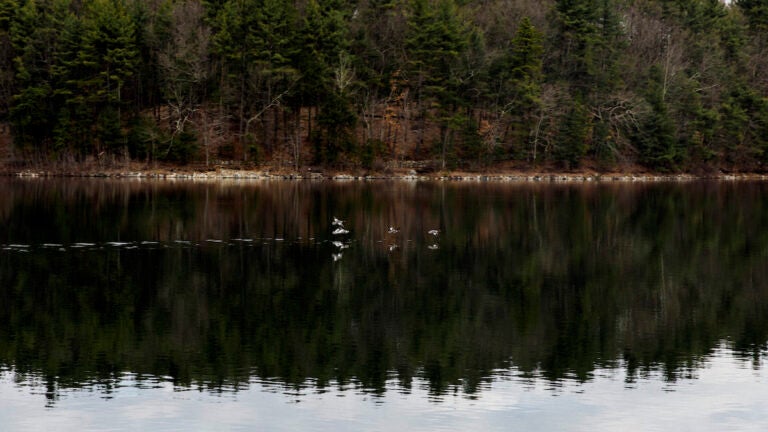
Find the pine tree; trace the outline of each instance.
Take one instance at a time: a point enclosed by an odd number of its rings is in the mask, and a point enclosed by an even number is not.
[[[565,114],[560,120],[556,147],[554,153],[555,160],[560,163],[567,169],[571,169],[577,167],[589,149],[588,142],[591,126],[589,114],[585,105],[578,100],[574,100]]]
[[[736,0],[736,5],[741,9],[748,20],[751,28],[756,33],[768,31],[768,3],[764,0]]]
[[[227,0],[219,11],[214,22],[215,34],[213,40],[214,52],[221,60],[221,68],[220,87],[222,106],[236,106],[236,116],[238,123],[238,133],[241,140],[245,127],[245,117],[247,90],[246,83],[248,79],[247,72],[247,66],[250,62],[250,51],[246,45],[247,37],[247,28],[245,22],[247,10],[244,0]]]
[[[351,108],[348,96],[344,91],[332,91],[324,97],[319,108],[317,119],[318,130],[312,136],[315,147],[315,163],[334,165],[339,164],[342,154],[352,152],[354,143],[352,130],[357,120],[356,114]]]
[[[307,5],[298,41],[301,48],[295,53],[295,64],[301,76],[297,90],[297,96],[305,106],[317,106],[332,89],[333,85],[333,67],[337,62],[341,53],[348,51],[347,35],[348,31],[344,10],[332,0],[310,0]]]
[[[67,47],[61,67],[56,71],[61,84],[57,87],[56,94],[64,98],[63,110],[68,111],[59,115],[57,130],[64,131],[71,127],[79,131],[90,129],[95,133],[82,133],[76,144],[84,154],[91,150],[96,154],[106,151],[115,151],[124,144],[121,131],[123,104],[123,89],[132,78],[136,67],[137,53],[133,20],[120,0],[95,0],[87,5],[79,21],[70,19],[65,36]],[[58,137],[59,143],[65,138]]]
[[[47,155],[52,143],[51,134],[58,116],[57,109],[53,96],[56,85],[56,69],[61,61],[59,37],[63,30],[69,14],[70,0],[28,0],[18,11],[10,26],[11,42],[14,50],[15,92],[11,100],[10,115],[14,136],[14,143],[21,148],[38,150]]]
[[[676,168],[678,157],[676,146],[674,125],[669,115],[663,92],[663,78],[661,68],[655,65],[650,68],[648,88],[646,98],[651,110],[644,120],[640,130],[640,134],[638,146],[640,153],[640,161],[647,166],[653,168],[667,170]]]
[[[295,64],[300,76],[292,103],[293,109],[297,111],[303,106],[310,110],[307,134],[315,145],[315,161],[322,162],[335,163],[342,151],[352,150],[352,135],[349,128],[356,123],[356,114],[351,108],[347,78],[342,79],[343,83],[337,83],[336,77],[340,70],[342,60],[346,62],[344,68],[350,67],[347,36],[348,35],[347,12],[341,3],[334,0],[309,0],[299,35],[300,49],[296,53]],[[316,111],[317,130],[313,128],[311,111],[314,107]]]
[[[552,76],[568,82],[577,96],[586,98],[592,90],[598,62],[597,53],[597,46],[600,30],[598,24],[600,9],[596,0],[557,0],[553,14],[553,22],[555,30],[552,46],[557,50],[555,60],[548,73]]]
[[[142,0],[129,0],[128,11],[131,17],[135,31],[135,40],[137,52],[137,63],[135,73],[134,85],[126,89],[125,96],[132,100],[133,104],[134,115],[148,108],[153,110],[155,120],[159,122],[160,108],[163,98],[161,86],[163,82],[163,75],[159,69],[159,55],[171,38],[173,0],[156,0],[149,2]]]
[[[753,169],[756,163],[768,161],[768,97],[762,96],[742,83],[735,83],[719,108],[720,121],[716,132],[724,148],[723,155],[726,163]]]
[[[248,122],[261,121],[267,110],[271,110],[274,114],[274,131],[272,139],[266,138],[266,130],[264,139],[268,152],[272,152],[274,144],[278,141],[277,126],[277,111],[280,106],[287,103],[291,94],[294,90],[300,77],[299,73],[294,63],[295,54],[298,50],[296,43],[297,36],[296,25],[298,18],[295,10],[290,3],[285,0],[263,0],[262,6],[258,11],[254,25],[255,30],[248,35],[252,39],[250,43],[255,51],[254,61],[250,71],[252,88],[256,95],[256,103],[250,113]]]
[[[408,81],[416,94],[417,107],[421,121],[419,145],[423,144],[423,136],[427,115],[432,111],[436,114],[440,125],[440,152],[443,168],[445,165],[445,156],[452,141],[456,123],[454,117],[456,109],[463,103],[459,92],[461,81],[461,58],[468,45],[469,32],[464,24],[453,0],[437,0],[434,4],[426,0],[414,0],[411,5],[411,13],[409,17],[409,30],[406,39],[406,49]]]
[[[13,64],[14,52],[11,39],[11,24],[15,20],[16,12],[19,6],[16,0],[0,0],[0,122],[5,122],[8,118],[10,107],[11,98],[14,92],[14,75]]]
[[[240,140],[251,141],[250,133],[252,123],[261,119],[266,110],[272,108],[288,95],[288,90],[293,88],[297,75],[293,62],[296,49],[296,33],[297,17],[294,7],[285,0],[229,0],[224,4],[215,21],[214,52],[223,59],[221,86],[227,104],[236,106],[236,118],[238,119]],[[243,157],[248,158],[249,152],[255,151],[255,146],[243,151]],[[232,87],[229,82],[236,83]]]
[[[591,103],[593,99],[602,100],[615,88],[619,81],[618,68],[618,61],[624,42],[614,0],[557,0],[553,14],[554,35],[551,43],[556,51],[554,61],[548,71],[549,76],[567,81],[572,89],[573,94]]]
[[[525,145],[533,127],[533,118],[539,104],[539,99],[543,77],[542,69],[543,49],[543,35],[534,28],[529,18],[524,16],[511,42],[511,48],[495,61],[491,68],[491,74],[496,84],[491,87],[498,101],[496,105],[499,113],[499,121],[506,122],[506,118],[511,119],[509,124],[512,156],[521,158],[525,157],[527,149]]]
[[[617,11],[617,2],[613,0],[557,0],[553,15],[554,36],[551,40],[555,52],[554,61],[549,64],[548,76],[555,79],[559,87],[570,94],[570,100],[565,104],[582,103],[591,117],[589,131],[590,153],[601,158],[611,157],[615,149],[615,136],[620,129],[619,125],[613,123],[611,112],[621,108],[623,104],[616,95],[621,92],[622,82],[620,71],[621,54],[626,43]]]

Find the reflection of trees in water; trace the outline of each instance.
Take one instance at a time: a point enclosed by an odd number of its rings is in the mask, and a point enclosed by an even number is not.
[[[744,357],[759,360],[768,335],[768,269],[763,265],[768,245],[763,184],[607,185],[590,187],[480,184],[442,185],[389,183],[355,184],[262,183],[239,186],[153,184],[149,187],[96,181],[82,188],[60,183],[25,184],[9,190],[13,204],[3,216],[5,243],[160,240],[160,245],[135,249],[61,251],[37,248],[28,253],[0,253],[0,362],[48,378],[62,387],[109,381],[127,370],[143,376],[169,376],[179,384],[216,388],[245,385],[253,374],[291,385],[349,383],[371,392],[383,392],[388,379],[394,377],[407,388],[417,375],[425,378],[436,395],[457,387],[473,393],[500,368],[516,367],[524,373],[552,380],[571,378],[587,381],[596,367],[626,367],[630,380],[660,370],[673,381],[694,371],[724,339]],[[346,219],[352,243],[338,262],[331,260],[330,221],[334,215]],[[400,225],[400,248],[392,253],[384,246],[389,225]],[[427,229],[440,228],[440,249],[428,251]],[[207,239],[250,238],[253,242],[205,243]],[[173,244],[176,239],[199,241],[199,247]]]

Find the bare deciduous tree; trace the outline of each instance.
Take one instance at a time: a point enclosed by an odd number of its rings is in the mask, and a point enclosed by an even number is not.
[[[205,97],[204,91],[206,82],[210,74],[208,53],[211,36],[210,28],[204,23],[205,11],[200,0],[187,0],[174,4],[171,16],[171,38],[158,54],[158,64],[162,74],[164,95],[169,109],[171,133],[172,138],[167,151],[169,152],[173,143],[173,138],[180,133],[185,132],[187,124],[196,122],[195,115],[200,109]],[[206,164],[209,160],[209,153],[206,127],[202,127],[206,156]],[[207,123],[207,115],[199,116],[203,123]]]

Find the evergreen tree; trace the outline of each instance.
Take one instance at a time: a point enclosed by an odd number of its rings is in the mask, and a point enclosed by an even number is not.
[[[405,10],[397,3],[390,0],[366,0],[358,3],[358,13],[353,15],[350,20],[350,29],[352,36],[352,44],[349,48],[357,60],[355,67],[358,76],[370,89],[376,93],[388,94],[390,90],[390,81],[393,75],[401,73],[403,66],[403,50],[406,26],[403,17]]]
[[[756,33],[768,31],[768,2],[765,0],[736,0],[735,3],[741,9],[748,20],[751,28]]]
[[[663,92],[663,79],[660,66],[654,65],[649,72],[649,81],[646,99],[650,107],[650,112],[645,119],[641,127],[638,146],[642,163],[649,167],[667,170],[675,169],[677,161],[677,154],[674,125],[669,115]]]
[[[620,82],[619,71],[619,60],[624,42],[614,0],[557,0],[553,14],[554,33],[552,41],[555,57],[547,72],[549,76],[567,82],[574,97],[579,98],[592,105],[598,105],[606,100]]]
[[[253,121],[260,121],[265,110],[278,103],[295,84],[297,73],[293,64],[296,44],[296,15],[292,5],[285,0],[230,0],[224,4],[215,21],[214,50],[223,60],[221,85],[225,95],[227,104],[236,106],[236,115],[239,125],[239,132],[241,140],[249,139],[250,128]],[[247,158],[252,149],[243,152],[243,157]],[[233,87],[228,82],[237,83]]]
[[[137,52],[132,18],[120,0],[95,0],[87,5],[80,21],[70,20],[65,33],[67,45],[66,56],[58,73],[62,85],[55,92],[64,98],[64,109],[67,113],[60,114],[57,130],[64,131],[71,127],[80,131],[92,128],[95,137],[83,133],[75,144],[81,146],[82,153],[91,150],[98,154],[103,151],[115,151],[124,144],[121,134],[123,99],[123,89],[132,78],[136,67]],[[57,137],[60,142],[66,137]]]
[[[702,87],[702,83],[692,77],[685,80],[680,79],[669,97],[665,99],[674,101],[668,115],[676,125],[676,140],[679,144],[679,157],[696,165],[708,166],[719,153],[719,149],[713,143],[720,118],[717,107],[709,107],[707,102],[698,89]]]
[[[299,35],[301,47],[296,53],[295,64],[300,76],[292,103],[293,109],[297,111],[303,106],[308,107],[310,112],[307,134],[315,145],[315,160],[321,162],[336,163],[340,152],[352,150],[352,135],[349,128],[356,123],[356,115],[350,105],[349,80],[351,69],[347,38],[348,31],[347,12],[341,3],[335,0],[309,0]],[[313,107],[319,112],[316,117],[318,129],[313,129],[311,111]]]
[[[445,156],[453,140],[453,134],[456,129],[455,111],[463,102],[460,97],[459,90],[462,77],[460,73],[460,62],[463,52],[467,48],[469,32],[462,21],[454,0],[436,0],[435,4],[426,0],[414,0],[411,5],[411,13],[409,17],[409,30],[405,43],[409,84],[416,94],[417,107],[421,121],[419,144],[423,144],[423,134],[427,116],[432,110],[436,114],[440,125],[440,152],[443,168],[445,164]]]
[[[352,130],[357,120],[356,114],[351,108],[348,97],[344,91],[331,91],[321,102],[317,119],[318,129],[312,136],[315,147],[315,162],[320,164],[337,165],[340,161],[342,154],[352,152],[354,143]]]
[[[247,65],[252,61],[250,57],[252,53],[247,44],[247,27],[245,21],[250,8],[246,7],[247,0],[227,0],[219,11],[214,22],[215,34],[213,40],[214,51],[221,59],[221,72],[220,85],[221,99],[224,106],[237,106],[235,114],[238,122],[238,132],[241,139],[245,129],[245,118],[247,90]]]
[[[542,80],[543,35],[534,28],[529,18],[524,16],[511,42],[511,48],[495,61],[491,68],[491,75],[497,83],[491,87],[498,101],[496,105],[499,112],[500,121],[505,122],[508,116],[510,120],[509,127],[510,131],[509,136],[512,142],[510,149],[514,157],[525,158],[527,149],[526,145],[534,123],[533,119],[538,106]]]
[[[730,165],[754,169],[756,163],[768,161],[768,98],[762,96],[742,84],[735,84],[720,107],[719,113],[720,117],[719,128],[717,132],[719,140],[724,144],[724,161]]]
[[[410,82],[427,98],[431,98],[442,107],[459,104],[457,92],[461,78],[458,73],[462,54],[467,47],[469,33],[462,21],[454,0],[437,0],[436,4],[430,4],[428,0],[414,0],[409,25],[409,31],[406,43],[411,77]]]
[[[134,115],[138,115],[139,111],[149,108],[153,109],[154,119],[159,122],[159,109],[163,100],[161,85],[163,81],[163,75],[159,69],[159,55],[172,37],[171,35],[173,0],[154,0],[149,2],[142,0],[129,0],[128,11],[131,17],[135,31],[135,39],[137,54],[137,62],[133,87],[126,89],[125,96],[130,97],[133,103]],[[209,51],[206,55],[210,55]]]
[[[300,77],[299,73],[294,63],[295,54],[298,50],[296,43],[297,36],[296,25],[298,18],[295,10],[287,0],[263,0],[263,4],[258,12],[256,24],[258,30],[250,33],[249,37],[253,38],[252,44],[256,52],[255,61],[251,66],[251,75],[255,77],[251,81],[253,91],[257,94],[256,104],[248,121],[262,120],[266,110],[272,110],[277,120],[277,110],[283,103],[288,101]],[[278,121],[274,120],[275,128],[272,139],[264,137],[268,152],[273,151],[273,146],[278,140],[277,125]]]
[[[587,109],[584,104],[575,99],[560,121],[557,139],[557,144],[554,153],[555,160],[560,163],[567,169],[572,169],[578,167],[582,159],[586,154],[589,148],[588,140],[590,135],[591,129],[590,117]]]
[[[19,6],[16,0],[0,0],[0,122],[6,121],[9,115],[11,98],[14,93],[14,75],[13,64],[14,52],[11,39],[11,30],[12,22],[15,20],[16,12]]]
[[[295,52],[295,64],[301,76],[299,81],[296,95],[303,106],[316,106],[332,91],[333,83],[333,67],[337,62],[341,53],[348,51],[346,13],[338,2],[331,0],[310,0],[307,4],[298,40],[301,48]]]
[[[16,19],[11,22],[10,29],[12,46],[14,50],[15,82],[15,93],[11,100],[10,114],[14,135],[14,143],[20,148],[40,150],[45,155],[51,148],[51,133],[58,115],[53,96],[56,85],[56,69],[60,62],[60,45],[59,36],[62,32],[69,14],[70,0],[28,0],[17,12]]]
[[[584,97],[589,95],[593,86],[599,60],[597,56],[597,46],[600,30],[597,23],[600,15],[600,8],[597,0],[556,0],[553,18],[555,31],[552,43],[553,48],[557,50],[555,59],[548,72],[551,76],[568,82],[577,96]]]
[[[79,81],[98,60],[90,58],[89,65],[82,64],[81,52],[83,33],[83,19],[71,14],[67,18],[59,38],[60,48],[60,62],[54,70],[54,86],[53,90],[56,116],[52,137],[56,150],[73,154],[73,156],[81,157],[88,153],[95,124],[94,112],[86,93],[79,85]]]

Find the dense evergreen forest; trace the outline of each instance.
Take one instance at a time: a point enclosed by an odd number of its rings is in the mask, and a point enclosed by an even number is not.
[[[0,123],[12,136],[16,161],[79,163],[121,161],[269,164],[294,169],[315,165],[343,168],[381,169],[394,162],[415,161],[434,169],[468,169],[492,166],[556,166],[560,168],[641,166],[660,171],[764,170],[768,149],[768,0],[757,0],[416,0],[0,0]]]

